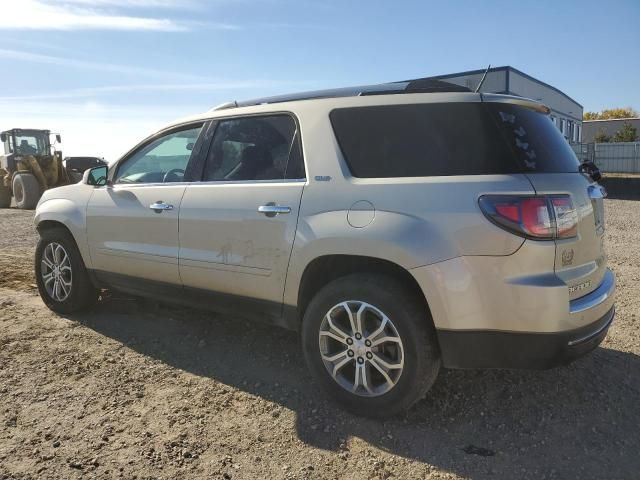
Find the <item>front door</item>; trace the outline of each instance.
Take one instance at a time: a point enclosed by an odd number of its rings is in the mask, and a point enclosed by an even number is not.
[[[187,183],[184,175],[195,148],[203,124],[197,124],[172,130],[149,141],[118,163],[110,185],[95,189],[87,209],[87,230],[93,268],[100,277],[108,275],[111,282],[133,277],[173,284],[180,285],[178,266],[178,220],[180,205]]]
[[[262,300],[266,316],[269,305],[274,313],[281,308],[286,273],[296,231],[300,200],[305,182],[304,171],[296,121],[290,115],[281,114],[266,116],[256,116],[223,120],[218,123],[206,163],[203,168],[202,181],[187,185],[180,212],[179,227],[179,269],[184,286],[230,295],[219,296],[217,301],[231,307],[237,303],[231,299]],[[243,302],[247,307],[251,302]]]

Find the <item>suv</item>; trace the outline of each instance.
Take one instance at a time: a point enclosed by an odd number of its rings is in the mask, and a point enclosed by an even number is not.
[[[320,384],[347,409],[362,415],[385,417],[404,411],[427,393],[441,368],[546,368],[565,363],[594,349],[603,340],[614,316],[614,276],[607,267],[603,244],[603,189],[592,179],[596,172],[582,168],[569,145],[549,119],[547,107],[520,97],[475,93],[443,81],[421,80],[228,103],[201,115],[178,121],[141,142],[114,164],[87,170],[81,183],[45,191],[34,218],[40,235],[35,264],[39,293],[49,309],[65,314],[91,306],[103,288],[254,318],[299,331],[306,362]]]

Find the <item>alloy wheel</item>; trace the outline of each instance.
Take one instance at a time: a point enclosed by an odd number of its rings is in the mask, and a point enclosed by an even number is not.
[[[72,270],[70,257],[62,245],[55,242],[51,242],[44,248],[41,261],[41,276],[46,290],[50,298],[58,302],[63,302],[70,296],[72,287]]]
[[[348,300],[335,305],[327,312],[320,326],[319,337],[320,353],[324,364],[331,377],[344,389],[359,396],[374,397],[382,395],[390,391],[400,379],[404,365],[404,353],[402,341],[394,324],[380,309],[368,303],[354,300]]]

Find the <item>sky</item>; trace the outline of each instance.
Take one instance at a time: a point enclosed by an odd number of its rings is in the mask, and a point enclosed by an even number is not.
[[[423,77],[508,64],[564,91],[590,111],[627,106],[640,110],[640,0],[523,1],[281,0],[0,0],[0,130],[12,128],[42,128],[62,133],[64,155],[92,155],[114,161],[142,139],[176,118],[204,111],[220,103],[284,93]]]

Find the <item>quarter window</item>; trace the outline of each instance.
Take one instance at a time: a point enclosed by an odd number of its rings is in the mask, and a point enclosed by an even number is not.
[[[184,181],[184,174],[192,154],[193,149],[200,133],[202,125],[191,127],[170,133],[160,137],[144,146],[124,161],[117,171],[114,183],[167,183]]]
[[[290,178],[304,178],[304,170],[296,123],[290,115],[274,115],[227,119],[220,121],[217,127],[204,170],[203,181],[230,181],[275,180]]]

